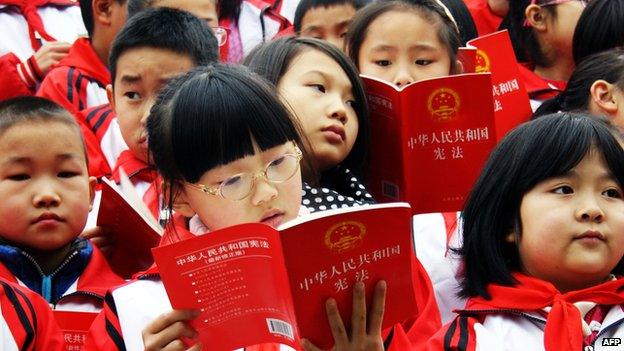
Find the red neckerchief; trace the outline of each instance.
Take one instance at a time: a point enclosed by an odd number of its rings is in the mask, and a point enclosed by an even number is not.
[[[582,290],[573,291],[562,294],[550,283],[518,273],[512,275],[518,282],[517,286],[510,287],[490,284],[487,290],[493,299],[487,300],[482,297],[470,298],[466,305],[466,310],[500,309],[510,309],[529,312],[538,310],[551,306],[552,308],[548,314],[544,334],[545,351],[576,351],[582,349],[583,341],[583,336],[580,311],[572,303],[583,301],[592,302],[603,305],[616,305],[624,303],[624,278],[611,281]]]
[[[136,158],[130,150],[124,150],[117,159],[117,163],[113,171],[112,176],[114,181],[119,184],[121,180],[119,170],[122,168],[134,185],[137,181],[142,181],[150,183],[150,186],[142,197],[143,201],[147,206],[154,217],[158,220],[160,216],[160,199],[158,189],[160,182],[160,178],[156,170],[151,166]]]
[[[0,0],[0,5],[7,5],[19,7],[20,11],[25,18],[28,25],[31,44],[32,48],[36,51],[41,47],[41,43],[38,39],[36,33],[40,35],[41,38],[47,41],[56,41],[56,39],[49,35],[45,29],[43,22],[37,11],[38,8],[48,5],[69,6],[75,6],[78,2],[69,0]]]
[[[542,101],[553,97],[557,95],[566,88],[567,82],[565,81],[549,80],[541,77],[534,73],[530,66],[526,64],[518,64],[519,72],[520,76],[531,99]]]
[[[58,66],[62,66],[75,67],[87,75],[95,79],[104,86],[111,84],[111,79],[109,70],[100,59],[94,50],[88,38],[78,38],[73,44],[69,51],[68,55],[59,62]]]

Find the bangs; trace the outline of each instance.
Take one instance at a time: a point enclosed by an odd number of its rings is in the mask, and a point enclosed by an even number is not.
[[[253,142],[263,151],[281,145],[289,141],[301,142],[288,112],[266,84],[255,76],[232,75],[228,68],[216,72],[208,72],[194,77],[186,82],[176,94],[177,100],[172,107],[171,139],[174,155],[206,155],[206,157],[182,157],[174,159],[183,179],[189,182],[196,182],[208,170],[254,154]],[[185,118],[185,116],[201,116],[201,118]]]

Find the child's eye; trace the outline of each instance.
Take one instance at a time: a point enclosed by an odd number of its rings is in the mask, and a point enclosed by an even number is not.
[[[353,108],[355,107],[356,101],[354,100],[348,100],[344,103],[347,103],[345,104]]]
[[[326,91],[325,87],[321,84],[309,84],[308,86],[322,93],[325,93]]]
[[[15,174],[7,177],[7,179],[14,181],[22,181],[30,179],[30,176],[27,174]]]
[[[622,194],[621,193],[618,189],[612,188],[613,189],[608,189],[603,192],[603,195],[608,197],[615,198],[622,198]]]
[[[376,64],[383,67],[391,65],[391,61],[389,60],[378,60],[374,62]]]
[[[126,97],[131,100],[136,100],[141,98],[140,94],[136,92],[134,92],[130,91],[132,92],[127,92],[123,95]]]
[[[342,38],[346,37],[347,32],[344,32],[340,34],[339,37]]]
[[[422,60],[416,60],[415,63],[417,65],[425,66],[430,64],[434,61],[430,60],[420,59]]]
[[[235,185],[241,181],[242,177],[240,176],[232,176],[221,183],[222,186],[231,186]]]
[[[572,187],[564,185],[565,186],[560,186],[554,189],[553,190],[554,193],[559,194],[571,194],[574,192],[572,188]]]
[[[79,173],[77,172],[67,171],[63,171],[58,173],[58,177],[63,178],[70,178],[79,175]]]

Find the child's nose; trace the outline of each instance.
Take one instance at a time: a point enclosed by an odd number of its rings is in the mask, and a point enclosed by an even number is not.
[[[415,80],[414,79],[409,71],[409,70],[406,66],[401,65],[398,69],[393,81],[396,86],[401,87],[402,87],[411,83]]]
[[[592,199],[587,199],[577,212],[577,219],[584,222],[594,222],[599,223],[603,221],[604,217],[604,213],[599,205],[596,200]]]
[[[40,190],[33,198],[33,203],[36,208],[46,208],[57,207],[60,203],[61,199],[57,193],[52,187],[48,187]]]
[[[268,202],[277,197],[278,191],[275,185],[267,180],[263,177],[256,177],[254,187],[252,190],[252,203],[256,206],[266,202]]]
[[[336,96],[332,98],[331,103],[328,108],[328,116],[333,119],[336,119],[342,123],[343,125],[347,123],[348,120],[346,108],[347,108],[346,104],[343,100],[341,96]]]

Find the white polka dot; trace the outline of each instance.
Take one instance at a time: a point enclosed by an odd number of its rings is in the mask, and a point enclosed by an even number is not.
[[[355,184],[353,183],[351,183],[350,186],[351,188],[355,188]]]
[[[355,202],[353,205],[353,207],[358,207],[361,205],[359,203]]]
[[[345,173],[347,174],[351,172],[350,171],[347,167],[347,169],[345,169]]]
[[[343,197],[345,196],[339,195],[338,198],[339,201],[344,201],[345,198]]]
[[[317,189],[312,188],[310,191],[312,194],[317,194],[318,193]]]
[[[347,201],[355,201],[354,198],[350,197],[347,197]]]
[[[343,208],[347,208],[350,206],[346,204],[342,204],[341,208],[342,207]]]
[[[335,204],[332,204],[330,207],[333,209],[337,209],[339,207]]]
[[[353,176],[350,180],[350,181],[355,182],[358,180],[354,177]]]
[[[373,197],[368,193],[364,195],[366,196],[364,197],[371,198]]]
[[[329,190],[326,188],[322,188],[322,192],[325,193],[329,193]]]
[[[365,188],[361,183],[359,186],[360,189],[365,189]]]
[[[318,209],[322,210],[326,210],[328,208],[326,206],[322,205],[318,207],[320,208]]]
[[[301,202],[305,205],[309,205],[310,204],[310,200],[309,199],[305,199]]]
[[[355,194],[358,196],[361,196],[362,192],[361,191],[357,191]]]
[[[317,203],[321,203],[322,201],[322,199],[318,197],[317,197],[313,200]]]
[[[306,195],[306,191],[304,190],[302,190],[302,196],[305,196]]]
[[[314,212],[315,210],[315,208],[311,208],[313,207],[307,209],[311,212]]]
[[[327,196],[326,199],[331,202],[335,201],[334,200],[334,197],[330,195],[331,196]]]

